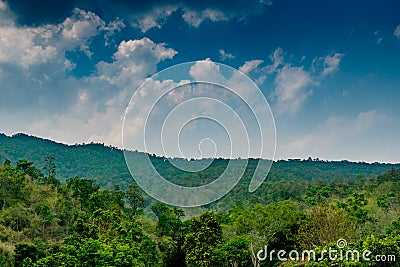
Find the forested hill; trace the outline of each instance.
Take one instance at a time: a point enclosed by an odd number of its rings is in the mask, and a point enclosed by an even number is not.
[[[316,250],[318,258],[298,258],[290,262],[290,266],[320,267],[333,266],[399,266],[400,244],[400,170],[398,165],[342,162],[326,162],[318,160],[303,160],[281,161],[275,162],[267,180],[253,193],[248,193],[248,184],[258,160],[251,160],[243,179],[229,194],[217,201],[202,207],[184,210],[177,207],[170,207],[143,194],[130,177],[121,150],[96,144],[69,146],[21,134],[11,137],[0,135],[0,182],[0,267],[43,267],[64,266],[69,267],[104,266],[183,267],[216,266],[259,267],[288,266],[275,256],[266,261],[256,257],[258,250],[268,247],[268,251]],[[172,168],[164,158],[151,157],[155,167],[170,179],[177,183],[193,185],[210,181],[223,171],[228,161],[220,159],[201,173],[184,173]],[[321,260],[319,252],[338,247],[337,239],[344,241],[352,251],[369,251],[372,261],[361,261],[353,257],[348,260],[337,257],[334,261]],[[384,263],[372,260],[383,255],[388,261]],[[61,177],[74,177],[60,182]],[[109,187],[102,189],[99,184]]]
[[[41,169],[47,156],[54,157],[57,170],[57,176],[63,179],[77,176],[83,178],[92,179],[103,187],[113,188],[116,183],[125,187],[133,181],[126,166],[122,150],[100,144],[93,144],[67,145],[36,137],[23,134],[17,134],[10,137],[0,133],[0,162],[7,158],[13,163],[20,159],[26,159],[35,163],[36,167]],[[358,175],[369,176],[376,176],[395,168],[399,168],[400,164],[364,163],[358,163],[345,161],[335,162],[328,161],[315,160],[299,160],[277,161],[273,165],[267,181],[298,180],[316,181],[320,180],[331,181],[335,179],[345,179],[354,177]],[[162,158],[153,157],[155,167],[176,183],[189,185],[206,183],[216,178],[228,161],[223,159],[218,159],[206,170],[194,177],[192,173],[178,171]],[[256,159],[249,162],[248,171],[250,175],[256,164]]]

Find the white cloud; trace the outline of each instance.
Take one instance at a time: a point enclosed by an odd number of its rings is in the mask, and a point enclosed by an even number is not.
[[[376,44],[379,45],[380,45],[383,40],[382,33],[380,31],[376,31],[374,32],[375,40]]]
[[[34,39],[37,37],[37,33],[28,28],[17,28],[13,26],[7,27],[0,27],[0,63],[6,63],[18,65],[26,69],[32,65],[45,63],[52,59],[56,56],[57,51],[56,46],[36,44]],[[20,37],[24,35],[24,39]]]
[[[284,61],[283,50],[279,47],[274,51],[272,55],[270,55],[270,59],[273,63],[273,69],[275,70],[284,63]]]
[[[113,32],[119,31],[123,26],[117,21],[110,22],[108,25],[98,16],[92,12],[88,12],[80,9],[79,8],[75,8],[72,16],[65,19],[62,24],[58,25],[58,29],[61,33],[62,37],[57,45],[59,47],[66,50],[71,50],[77,48],[77,47],[89,57],[92,55],[89,47],[91,39],[95,36],[97,36],[100,32],[104,31],[105,35],[109,35],[110,31]]]
[[[167,47],[163,44],[157,44],[147,38],[136,40],[122,41],[114,54],[112,62],[98,62],[97,67],[97,73],[89,77],[76,80],[67,88],[68,84],[62,84],[63,80],[58,81],[63,86],[62,90],[75,89],[75,96],[66,109],[58,111],[51,115],[47,114],[44,119],[34,120],[26,125],[29,133],[70,143],[95,141],[121,147],[122,120],[125,109],[135,89],[143,83],[146,77],[156,72],[157,65],[160,61],[171,58],[178,52]]]
[[[255,0],[251,1],[244,1],[232,4],[227,2],[211,1],[202,3],[201,8],[198,3],[184,2],[177,2],[168,4],[160,2],[155,4],[150,2],[140,6],[144,9],[140,10],[136,9],[130,10],[134,5],[129,5],[128,9],[122,12],[122,17],[124,17],[135,27],[140,28],[143,33],[144,33],[153,28],[161,28],[167,20],[172,14],[177,13],[182,14],[182,17],[185,22],[190,25],[197,28],[205,21],[218,22],[236,19],[238,21],[245,21],[248,16],[261,13],[264,7],[272,4],[271,1],[264,1]],[[115,9],[116,13],[121,13],[120,7]],[[240,8],[236,8],[240,5]]]
[[[269,57],[271,64],[263,66],[264,61],[259,59],[247,61],[239,68],[239,70],[252,77],[258,86],[264,84],[269,75],[275,75],[275,89],[270,95],[274,103],[274,107],[278,114],[297,112],[303,104],[312,94],[312,87],[320,84],[324,77],[331,75],[338,71],[341,60],[344,54],[336,53],[322,57],[313,58],[311,69],[309,70],[305,69],[303,65],[297,66],[290,62],[285,62],[285,53],[279,46]],[[300,61],[300,64],[304,62],[305,57],[303,56]]]
[[[178,6],[170,5],[165,5],[167,6],[158,7],[154,7],[151,11],[140,14],[137,14],[133,20],[133,21],[132,25],[136,27],[140,28],[143,33],[148,31],[150,29],[155,27],[157,28],[161,28],[163,24],[169,16],[177,10]]]
[[[397,36],[395,37],[400,38],[400,25],[399,25],[395,28],[394,32],[394,36]]]
[[[278,157],[293,158],[306,158],[310,156],[333,160],[340,160],[344,159],[355,160],[363,160],[373,162],[388,159],[387,155],[378,154],[376,148],[370,143],[377,141],[370,138],[375,134],[371,133],[374,128],[382,127],[382,124],[390,122],[389,118],[375,110],[371,110],[366,112],[361,112],[354,117],[348,118],[333,116],[327,118],[324,122],[309,130],[307,134],[301,135],[298,134],[282,141],[281,145],[278,145]],[[377,146],[381,146],[386,143],[383,139],[376,143]],[[364,145],[369,140],[370,146]]]
[[[200,24],[206,20],[209,20],[213,22],[224,21],[228,20],[228,19],[222,11],[217,10],[207,9],[200,11],[193,10],[185,8],[182,16],[185,22],[189,24],[194,27],[199,27]]]
[[[101,32],[105,32],[106,35],[111,32],[115,32],[121,29],[121,23],[116,22],[112,22],[108,25],[100,18],[96,14],[76,8],[73,12],[72,16],[67,18],[61,23],[57,25],[46,25],[35,27],[23,27],[15,25],[15,16],[7,9],[0,12],[3,13],[0,25],[0,63],[6,63],[20,66],[25,69],[35,65],[47,63],[49,62],[63,64],[65,63],[65,51],[77,49],[77,47],[89,56],[93,53],[89,50],[90,40]],[[66,64],[67,68],[70,68],[71,64]]]
[[[233,54],[225,52],[224,50],[220,49],[219,52],[220,56],[220,60],[224,61],[228,59],[233,59],[236,57]]]
[[[323,60],[323,70],[321,74],[321,77],[324,77],[331,74],[335,73],[339,68],[339,67],[342,57],[345,55],[340,53],[335,53],[334,55],[330,56],[331,55],[326,56]]]
[[[45,63],[54,58],[57,52],[56,45],[48,44],[48,40],[52,37],[56,27],[44,26],[36,28],[24,27],[17,27],[15,23],[15,15],[9,10],[7,5],[3,2],[0,2],[0,64],[6,64],[17,65],[25,69],[29,68],[32,65]]]
[[[206,81],[218,83],[220,81],[225,79],[221,73],[220,71],[220,67],[208,58],[199,62],[202,62],[202,64],[196,64],[192,67],[191,68],[189,72],[190,76],[194,78],[199,81]]]
[[[184,155],[190,157],[197,157],[199,141],[205,138],[210,138],[214,140],[218,147],[217,155],[227,157],[231,155],[245,157],[250,152],[254,157],[261,148],[259,132],[261,127],[264,134],[268,132],[265,136],[273,136],[273,121],[269,115],[269,111],[259,90],[244,76],[237,72],[233,73],[219,65],[207,58],[191,65],[188,73],[191,81],[207,81],[208,83],[189,84],[184,80],[178,81],[164,80],[167,75],[162,74],[163,80],[154,80],[150,78],[146,80],[146,84],[142,87],[131,104],[125,124],[124,137],[127,137],[127,147],[144,150],[143,140],[144,136],[143,126],[146,122],[146,133],[147,150],[152,153],[163,154],[162,149],[168,147],[172,149],[167,154],[171,156],[182,156],[179,152],[178,146],[174,147],[179,135],[179,143],[185,151]],[[251,149],[247,148],[245,128],[250,136]],[[265,146],[272,147],[273,137],[268,140],[263,140]],[[251,112],[257,112],[259,121],[255,120]],[[210,120],[198,119],[205,116],[213,119],[210,126]],[[215,84],[222,85],[226,90],[214,85]],[[182,133],[172,133],[176,130],[182,130]],[[160,140],[164,140],[164,147],[160,144]],[[229,144],[232,140],[236,140],[232,146]],[[163,139],[160,138],[162,130],[163,126]],[[168,114],[170,121],[164,117]],[[172,70],[172,75],[177,70]],[[243,105],[244,100],[248,105]],[[173,91],[167,92],[173,87]],[[152,114],[145,120],[150,113]]]
[[[117,19],[108,23],[108,25],[104,26],[103,29],[105,31],[104,36],[105,40],[105,44],[106,46],[110,44],[112,41],[111,37],[115,34],[120,31],[126,26],[124,22],[121,19],[117,18]]]
[[[113,57],[115,61],[110,63],[106,62],[99,62],[97,65],[98,74],[93,78],[109,82],[110,84],[114,84],[128,86],[132,86],[132,81],[136,81],[137,76],[143,78],[156,71],[156,66],[161,60],[170,59],[176,55],[178,52],[170,48],[166,48],[164,44],[157,44],[145,36],[144,38],[137,40],[122,41],[119,46],[117,52],[115,52]]]
[[[277,98],[277,105],[276,105],[278,113],[283,113],[288,112],[292,113],[297,111],[306,99],[312,92],[312,91],[307,88],[313,82],[308,72],[305,71],[303,67],[294,67],[288,64],[286,64],[283,68],[279,70],[275,80],[276,90],[275,88],[274,94]]]
[[[250,73],[258,68],[264,61],[262,60],[249,60],[251,61],[247,61],[240,67],[239,68],[240,71],[246,74],[250,74]]]
[[[100,19],[97,15],[92,12],[87,12],[83,10],[76,8],[74,11],[74,16],[66,19],[62,24],[62,34],[66,39],[70,39],[76,41],[83,41],[88,39],[98,34],[98,29],[102,26],[104,26],[104,21]]]
[[[5,2],[1,1],[0,2],[0,11],[3,11],[7,9],[7,6]]]
[[[371,110],[366,112],[362,112],[358,114],[354,124],[353,133],[358,133],[363,131],[374,125],[377,122],[381,121],[386,120],[386,117],[381,114],[376,111],[378,110]]]
[[[247,61],[238,69],[246,74],[252,76],[256,84],[261,85],[266,81],[268,75],[275,73],[283,66],[285,61],[284,58],[284,54],[282,49],[278,47],[269,57],[271,64],[264,66],[260,66],[265,62],[259,59]]]
[[[270,74],[274,72],[274,70],[273,65],[269,65],[262,67],[260,66],[265,62],[262,60],[249,60],[251,61],[247,61],[238,69],[247,75],[251,76],[254,80],[257,85],[261,85],[264,84],[264,83],[267,78],[268,74]]]
[[[97,141],[120,146],[122,117],[125,108],[133,91],[147,77],[155,72],[160,61],[174,57],[177,52],[163,44],[158,44],[147,38],[136,40],[127,40],[120,43],[110,62],[98,62],[94,73],[89,77],[75,77],[66,75],[66,71],[74,69],[77,64],[66,57],[66,51],[83,50],[90,55],[90,42],[94,37],[103,35],[108,42],[112,41],[112,35],[124,27],[123,23],[118,19],[107,24],[94,13],[76,9],[72,15],[59,24],[27,27],[20,26],[15,23],[15,17],[6,5],[0,5],[0,82],[2,86],[0,90],[0,114],[3,130],[8,133],[24,132],[69,143]],[[8,114],[3,120],[3,114]]]
[[[230,18],[223,13],[225,12],[215,9],[210,9],[196,10],[182,6],[176,5],[164,5],[160,6],[153,7],[150,11],[136,14],[132,19],[132,26],[140,28],[143,33],[153,28],[161,28],[168,18],[180,8],[182,8],[182,17],[186,23],[194,27],[199,27],[201,23],[207,20],[214,22],[225,21]]]

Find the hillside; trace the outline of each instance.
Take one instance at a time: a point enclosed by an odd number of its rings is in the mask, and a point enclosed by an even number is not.
[[[113,187],[114,183],[122,185],[131,183],[130,175],[126,166],[122,150],[112,147],[93,143],[87,144],[67,145],[36,137],[23,134],[17,134],[10,137],[0,133],[0,161],[2,162],[6,158],[10,160],[14,163],[20,159],[26,159],[35,163],[38,168],[42,168],[45,157],[50,156],[54,157],[57,168],[58,176],[62,179],[70,178],[76,176],[84,178],[92,179],[103,187]],[[366,176],[373,175],[378,175],[388,171],[392,168],[399,168],[400,164],[362,163],[343,161],[338,162],[334,161],[306,160],[291,160],[285,161],[281,160],[275,162],[268,177],[270,181],[297,179],[306,180],[330,180],[338,178],[349,178],[361,174]],[[173,173],[171,179],[183,179],[187,178],[188,173],[178,171],[161,158],[154,157],[153,161],[160,171]],[[217,159],[206,172],[200,173],[200,178],[206,182],[213,180],[218,168],[226,165],[229,160]],[[256,163],[256,159],[249,162],[249,170],[253,169]],[[177,181],[179,184],[183,181]]]
[[[132,184],[126,191],[117,186],[112,189],[102,188],[90,180],[77,178],[67,179],[62,185],[56,177],[41,172],[28,162],[23,160],[14,165],[9,160],[0,165],[0,267],[48,267],[61,266],[72,267],[101,266],[185,267],[212,266],[228,267],[233,266],[244,267],[289,266],[285,264],[279,264],[280,259],[275,257],[267,261],[254,255],[258,250],[267,247],[275,251],[310,250],[321,251],[336,248],[337,240],[341,240],[357,251],[369,250],[371,259],[380,259],[383,254],[387,260],[386,264],[372,260],[368,266],[399,266],[400,245],[400,170],[394,168],[377,176],[359,176],[329,181],[314,181],[303,178],[268,181],[255,194],[244,194],[246,188],[242,182],[227,197],[195,215],[187,216],[186,210],[156,202],[146,203],[137,186]],[[310,257],[305,261],[299,257],[291,262],[290,266],[333,266],[330,262]],[[334,266],[367,266],[366,262],[353,258],[333,262]],[[297,162],[301,173],[310,162]],[[337,163],[338,169],[353,163]],[[296,165],[290,162],[294,171]],[[219,161],[220,165],[226,161]]]
[[[67,145],[36,137],[23,134],[16,134],[11,137],[0,133],[0,162],[7,158],[14,164],[20,159],[26,159],[35,163],[36,168],[42,169],[46,156],[54,156],[57,169],[57,175],[62,181],[75,176],[90,179],[104,188],[113,188],[117,183],[123,189],[133,182],[130,174],[126,166],[122,150],[100,144],[87,144]],[[300,160],[275,161],[265,182],[255,193],[249,194],[247,189],[251,176],[258,161],[254,159],[249,161],[244,177],[232,192],[224,198],[222,207],[229,203],[242,204],[258,202],[270,203],[272,199],[277,200],[293,199],[299,196],[304,188],[315,183],[321,185],[334,181],[351,180],[357,177],[373,177],[389,171],[393,168],[399,168],[400,164],[360,163],[344,161]],[[162,158],[158,157],[152,157],[153,164],[166,178],[178,184],[192,186],[208,183],[215,179],[226,167],[228,160],[222,159],[216,159],[210,167],[203,171],[195,174],[178,170]]]

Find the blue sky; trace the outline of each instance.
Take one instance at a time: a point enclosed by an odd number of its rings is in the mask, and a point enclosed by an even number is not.
[[[400,66],[400,3],[396,1],[225,1],[96,1],[68,1],[60,2],[37,0],[28,2],[20,0],[0,2],[0,132],[11,134],[22,132],[70,144],[94,141],[121,147],[121,128],[124,112],[134,91],[146,78],[167,67],[180,63],[208,59],[212,62],[220,62],[241,70],[256,82],[272,108],[277,129],[277,145],[276,158],[316,158],[336,160],[399,162],[400,140]]]

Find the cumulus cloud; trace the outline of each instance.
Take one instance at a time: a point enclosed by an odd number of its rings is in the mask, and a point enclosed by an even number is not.
[[[2,19],[0,25],[0,63],[9,63],[20,66],[27,69],[33,65],[42,64],[49,62],[60,62],[68,67],[72,65],[65,62],[65,51],[79,49],[84,52],[89,56],[92,54],[89,47],[92,38],[102,32],[106,34],[120,30],[122,26],[120,23],[113,21],[107,24],[95,14],[91,12],[87,12],[76,8],[71,17],[66,18],[62,23],[55,25],[48,24],[36,27],[22,27],[15,24],[15,16],[7,9],[1,11]]]
[[[131,85],[130,81],[135,81],[135,78],[139,77],[143,78],[155,72],[157,64],[161,61],[166,59],[170,59],[176,55],[178,52],[170,48],[166,48],[164,44],[157,44],[145,36],[144,38],[137,40],[122,41],[119,46],[117,52],[113,54],[114,61],[110,63],[102,61],[96,65],[98,72],[94,78],[102,81],[106,81],[111,84],[132,86]]]
[[[78,41],[83,41],[97,35],[98,29],[105,23],[97,15],[91,12],[87,12],[76,8],[73,16],[66,19],[62,24],[62,35],[67,39]]]
[[[199,157],[199,143],[206,138],[211,138],[217,145],[216,155],[220,157],[248,157],[249,153],[255,157],[261,156],[261,137],[265,147],[270,147],[266,151],[273,152],[274,130],[273,121],[264,97],[249,79],[238,72],[230,72],[230,69],[216,63],[209,59],[204,59],[183,68],[181,75],[188,78],[189,80],[174,81],[166,79],[167,75],[163,72],[159,81],[157,77],[147,79],[131,103],[125,123],[124,139],[126,137],[125,147],[145,150],[143,141],[146,135],[146,145],[147,151],[161,155],[164,148],[172,149],[166,155],[173,156]],[[182,147],[183,156],[180,152],[177,140]],[[200,83],[189,84],[190,81],[200,81]],[[170,74],[176,74],[176,70],[171,70]],[[262,129],[264,137],[258,134]],[[247,140],[252,148],[248,148]],[[256,114],[258,121],[254,120]],[[145,126],[147,131],[142,131]],[[205,120],[204,116],[210,118]],[[202,84],[201,81],[208,81]],[[164,141],[163,146],[160,141]],[[234,142],[232,146],[229,142]],[[262,155],[267,157],[271,155]]]
[[[42,46],[35,43],[34,40],[37,34],[29,29],[20,29],[10,26],[12,27],[0,27],[0,63],[8,63],[18,65],[26,69],[32,65],[45,63],[52,59],[56,56],[57,50],[55,46],[49,45]],[[21,38],[22,35],[25,38]]]
[[[120,30],[124,25],[118,20],[107,23],[94,13],[78,9],[58,24],[48,24],[37,26],[21,26],[16,23],[16,17],[3,2],[1,2],[0,37],[0,81],[2,85],[0,92],[0,113],[3,129],[6,133],[24,132],[69,143],[97,141],[120,146],[122,115],[132,93],[147,77],[155,72],[160,61],[172,58],[177,52],[162,43],[156,43],[148,38],[122,41],[110,60],[97,62],[93,75],[77,77],[66,74],[76,67],[76,63],[66,57],[66,52],[80,50],[91,54],[90,43],[93,38],[103,36],[106,41],[112,42],[112,34]]]
[[[399,25],[395,28],[394,32],[394,36],[397,36],[395,37],[400,38],[400,25]]]

